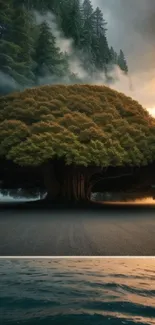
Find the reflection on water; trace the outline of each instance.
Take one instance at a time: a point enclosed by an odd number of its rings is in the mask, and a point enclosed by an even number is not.
[[[155,259],[85,259],[77,260],[73,259],[49,260],[0,260],[0,266],[1,306],[2,324],[39,324],[43,325],[50,324],[84,324],[88,325],[115,324],[155,324]]]

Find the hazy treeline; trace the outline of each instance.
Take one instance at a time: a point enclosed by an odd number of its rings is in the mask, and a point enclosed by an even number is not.
[[[114,65],[118,65],[126,74],[128,71],[128,66],[122,49],[119,54],[108,44],[107,33],[107,23],[104,18],[104,14],[99,7],[94,10],[90,0],[84,0],[83,2],[76,0],[0,0],[0,79],[1,77],[0,93],[4,94],[14,90],[41,84],[62,82],[65,83],[85,82],[99,72],[103,71],[108,79],[108,70]],[[79,73],[80,69],[86,73]],[[77,67],[77,59],[80,63]],[[66,40],[65,45],[63,40]]]

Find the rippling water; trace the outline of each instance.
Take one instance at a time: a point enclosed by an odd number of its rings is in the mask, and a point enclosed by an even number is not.
[[[0,315],[2,325],[7,324],[35,324],[43,325],[50,324],[76,325],[127,324],[155,324],[155,259],[82,259],[80,260],[70,259],[52,260],[49,259],[45,260],[0,260],[0,306],[1,310]]]

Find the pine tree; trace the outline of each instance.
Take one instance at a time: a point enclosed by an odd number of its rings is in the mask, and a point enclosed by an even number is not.
[[[63,74],[62,67],[63,64],[65,64],[65,59],[60,51],[60,49],[56,47],[56,40],[49,28],[48,24],[44,21],[40,26],[39,35],[36,46],[34,59],[36,64],[35,71],[34,70],[37,81],[39,78],[43,78],[47,75],[58,76]]]
[[[19,84],[24,85],[28,85],[26,86],[33,84],[34,78],[34,76],[32,72],[33,60],[32,62],[33,40],[31,36],[33,26],[32,22],[32,18],[31,14],[27,10],[20,2],[16,0],[17,1],[14,0],[13,6],[17,5],[15,6],[17,7],[13,7],[13,11],[11,29],[8,36],[8,40],[11,42],[13,39],[14,44],[19,50],[17,54],[16,62],[15,67],[16,72],[12,75]]]
[[[1,92],[7,93],[7,92],[15,89],[20,87],[20,86],[25,80],[25,85],[28,81],[24,79],[24,71],[19,61],[21,49],[21,47],[17,44],[16,39],[17,38],[12,35],[14,21],[13,19],[15,11],[13,6],[13,2],[10,0],[7,1],[9,2],[4,2],[4,0],[1,0],[0,5],[0,9],[4,10],[3,11],[2,16],[0,13],[1,24],[2,30],[1,28],[0,49],[0,71],[2,74],[2,83],[0,87],[0,92],[3,93]],[[20,68],[20,72],[19,74],[19,70]]]
[[[103,17],[103,14],[99,8],[98,6],[94,13],[93,30],[93,48],[92,46],[93,53],[95,60],[95,65],[97,69],[102,69],[106,70],[106,66],[110,61],[110,52],[106,35],[106,30],[107,32],[106,26],[107,24]]]
[[[82,46],[89,54],[91,51],[92,39],[93,35],[93,31],[94,17],[93,13],[94,13],[92,5],[90,0],[84,0],[82,7],[83,26],[82,39]]]
[[[124,53],[123,52],[121,49],[118,57],[118,65],[121,69],[123,71],[126,73],[128,73],[128,68]]]
[[[109,46],[108,43],[107,36],[105,35],[101,35],[99,41],[99,50],[100,55],[101,67],[103,66],[103,67],[106,71],[106,65],[108,65],[109,64],[111,59]]]
[[[93,25],[94,32],[96,37],[98,38],[102,35],[105,35],[107,30],[106,26],[107,24],[108,23],[104,20],[102,11],[101,11],[99,7],[97,7],[94,13],[94,27]]]
[[[67,38],[72,38],[74,42],[75,47],[80,47],[81,28],[82,24],[82,14],[80,0],[64,0],[61,9],[61,13],[60,11],[61,18],[59,16],[59,19],[61,19],[61,29],[62,27],[63,32]]]
[[[112,46],[110,49],[110,60],[112,64],[117,65],[118,63],[118,56],[114,49],[113,48]]]
[[[93,7],[90,0],[84,0],[83,3],[82,7],[83,11],[83,15],[85,20],[90,19],[88,18],[92,17],[93,13]]]
[[[95,61],[93,55],[92,47],[93,41],[93,33],[94,17],[94,13],[92,5],[90,0],[84,0],[83,4],[82,5],[82,24],[81,41],[80,45],[81,51],[81,56],[84,68],[87,71],[91,74],[90,75],[94,72],[95,68]]]
[[[30,62],[31,58],[31,47],[32,43],[31,34],[32,23],[31,16],[30,12],[25,9],[25,7],[16,7],[12,19],[12,28],[11,37],[14,41],[14,43],[21,47],[21,50],[19,58],[20,62]]]

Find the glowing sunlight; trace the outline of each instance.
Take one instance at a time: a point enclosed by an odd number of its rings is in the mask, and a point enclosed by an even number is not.
[[[155,200],[151,197],[147,197],[149,198],[138,199],[134,201],[130,200],[125,202],[120,201],[112,202],[104,202],[104,204],[117,204],[121,205],[120,204],[124,205],[128,204],[129,206],[129,204],[133,205],[137,205],[141,204],[139,205],[155,204]]]
[[[155,116],[155,107],[153,108],[148,108],[148,110],[149,114],[153,116],[154,118]]]

